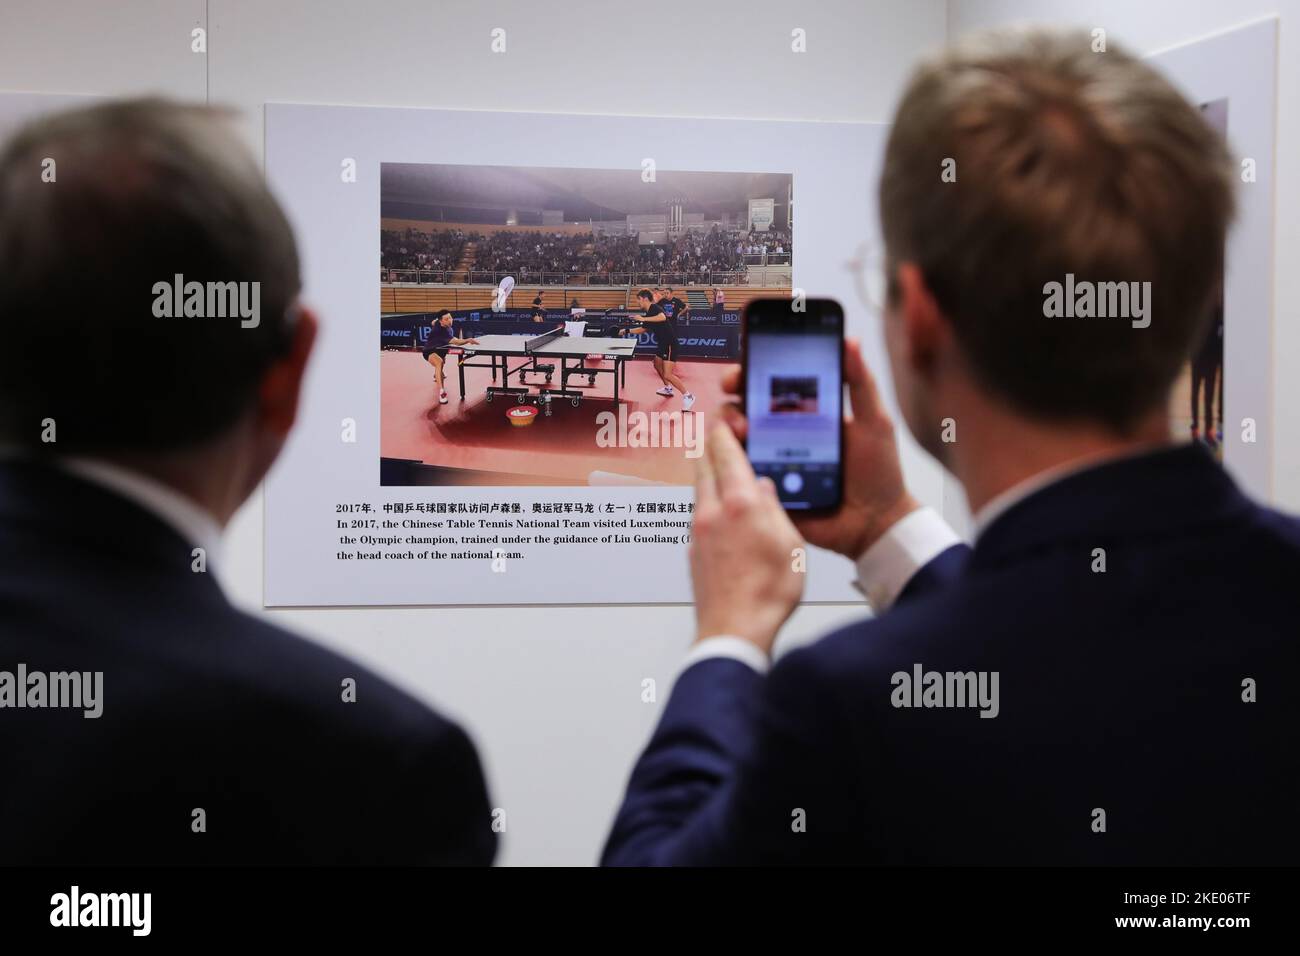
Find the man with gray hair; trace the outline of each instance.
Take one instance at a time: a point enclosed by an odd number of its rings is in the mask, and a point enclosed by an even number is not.
[[[691,559],[698,638],[630,783],[605,851],[606,863],[1295,864],[1300,857],[1294,775],[1298,697],[1288,689],[1298,661],[1300,522],[1251,502],[1201,446],[1173,443],[1168,412],[1172,385],[1206,326],[1233,207],[1233,165],[1220,138],[1164,78],[1124,51],[1094,52],[1086,32],[1010,31],[971,38],[917,69],[895,114],[879,188],[886,264],[885,338],[897,400],[909,430],[962,483],[975,518],[973,549],[906,492],[890,420],[854,342],[844,360],[854,418],[845,424],[846,500],[838,515],[790,522],[769,482],[757,481],[738,442],[747,424],[738,412],[713,432],[699,466]],[[850,557],[875,615],[769,664],[774,639],[803,593],[796,552],[807,541]],[[1149,291],[1141,318],[1050,314],[1043,301],[1052,287],[1132,282]]]
[[[23,664],[23,673],[103,673],[97,719],[42,705],[46,695],[27,677],[0,719],[0,858],[9,864],[490,863],[496,846],[483,777],[474,747],[461,729],[362,667],[230,606],[215,578],[221,529],[264,478],[292,428],[318,320],[301,302],[298,251],[285,216],[221,111],[154,99],[94,106],[36,120],[0,150],[0,662]]]

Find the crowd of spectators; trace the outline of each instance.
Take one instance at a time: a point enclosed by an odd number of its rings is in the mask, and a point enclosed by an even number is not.
[[[706,276],[710,273],[729,273],[743,270],[744,264],[738,248],[736,234],[722,230],[715,226],[707,233],[687,232],[665,244],[642,246],[640,250],[641,267],[679,274],[687,277]]]
[[[736,252],[741,255],[754,256],[769,254],[782,255],[791,253],[791,237],[788,231],[773,228],[766,231],[751,230],[747,235],[738,236],[736,242]]]
[[[443,271],[453,269],[458,265],[469,237],[460,229],[427,231],[410,228],[404,230],[381,230],[381,265],[386,269]]]
[[[572,275],[598,271],[593,247],[593,235],[589,233],[576,234],[557,232],[515,232],[499,231],[487,236],[476,238],[476,250],[473,268],[475,272],[482,271],[514,275],[517,281],[526,282],[541,281],[544,274]]]
[[[617,282],[628,281],[633,274],[668,273],[684,283],[709,282],[712,275],[742,272],[755,256],[790,254],[790,232],[775,229],[765,232],[722,229],[715,225],[708,232],[688,231],[666,242],[641,244],[637,235],[616,235],[536,230],[517,231],[501,230],[485,235],[456,229],[431,232],[383,230],[381,267],[391,275],[391,270],[453,270],[460,261],[467,243],[474,242],[470,281],[496,281],[497,276],[512,275],[519,283],[562,284],[577,276],[614,276]]]
[[[606,274],[617,273],[625,274],[635,270],[638,260],[639,241],[636,235],[603,235],[596,238],[596,248],[597,272]]]

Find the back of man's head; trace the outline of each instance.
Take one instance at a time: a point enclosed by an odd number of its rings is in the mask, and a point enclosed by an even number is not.
[[[293,344],[293,306],[300,290],[299,261],[292,232],[250,153],[239,142],[224,111],[156,99],[102,104],[37,120],[18,132],[0,151],[0,439],[34,453],[146,456],[184,451],[223,434],[254,406],[263,374]],[[257,316],[237,308],[257,302]]]
[[[1163,404],[1204,323],[1221,274],[1226,232],[1234,211],[1232,164],[1225,145],[1194,107],[1152,68],[1113,46],[1096,53],[1089,33],[1014,30],[973,36],[918,68],[902,98],[891,133],[878,193],[889,269],[914,262],[947,321],[978,386],[1023,416],[1040,420],[1091,421],[1122,432]],[[1149,288],[1146,317],[1051,317],[1048,299],[1052,282],[1080,289],[1088,282],[1111,304]]]

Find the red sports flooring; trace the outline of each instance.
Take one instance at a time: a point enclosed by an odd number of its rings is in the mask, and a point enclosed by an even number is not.
[[[489,368],[469,368],[465,370],[466,398],[461,400],[455,359],[447,361],[446,387],[450,403],[439,405],[433,369],[417,352],[381,351],[381,457],[415,460],[440,467],[497,474],[479,481],[462,474],[460,484],[499,484],[501,473],[542,478],[574,485],[648,481],[682,485],[693,482],[695,459],[687,456],[685,447],[601,447],[597,442],[599,412],[618,410],[612,399],[613,380],[610,374],[597,375],[595,388],[585,388],[586,380],[570,377],[569,386],[587,393],[578,409],[558,398],[552,405],[552,415],[537,414],[533,424],[522,428],[509,423],[505,414],[516,402],[498,397],[487,403],[484,388],[492,381]],[[628,412],[681,412],[681,394],[668,398],[653,394],[662,384],[649,358],[629,360],[620,396]],[[719,382],[727,365],[713,362],[680,362],[674,369],[698,398],[693,410],[703,415],[695,420],[705,434],[724,398]],[[611,367],[609,360],[595,367]]]

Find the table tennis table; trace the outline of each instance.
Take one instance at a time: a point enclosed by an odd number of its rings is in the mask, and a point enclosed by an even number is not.
[[[613,401],[618,404],[620,384],[625,384],[627,360],[633,356],[637,343],[637,338],[568,336],[561,327],[537,336],[498,334],[477,336],[477,344],[461,346],[458,368],[461,401],[466,399],[464,368],[490,368],[493,382],[486,387],[486,401],[491,402],[495,397],[512,398],[520,405],[531,399],[550,416],[553,397],[559,396],[578,408],[586,392],[569,388],[570,377],[587,378],[588,387],[594,386],[597,374],[613,374]],[[612,367],[597,368],[585,364],[587,357],[595,355],[614,360]],[[560,363],[558,388],[553,386],[556,360]],[[528,381],[528,376],[544,376],[544,384]],[[479,356],[488,358],[488,363],[468,361]],[[509,363],[515,358],[522,360],[513,369]],[[518,385],[512,386],[509,381],[512,375],[517,377]],[[501,384],[497,385],[499,371]]]

